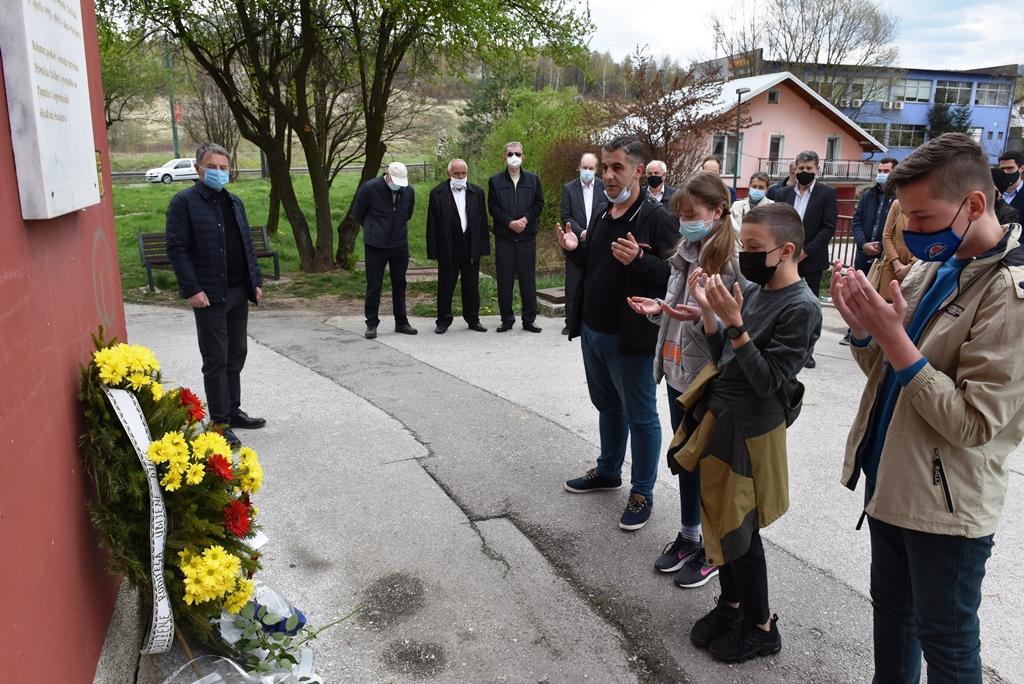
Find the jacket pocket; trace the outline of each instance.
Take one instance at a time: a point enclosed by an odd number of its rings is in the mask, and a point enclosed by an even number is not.
[[[949,513],[954,513],[954,508],[948,481],[946,475],[942,462],[939,449],[933,449],[934,456],[933,463],[933,486],[941,486],[947,509]]]

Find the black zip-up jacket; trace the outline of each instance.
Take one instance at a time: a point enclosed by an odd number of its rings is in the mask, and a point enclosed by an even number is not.
[[[165,230],[168,255],[178,282],[180,295],[185,299],[204,291],[211,303],[226,302],[227,284],[227,260],[224,229],[225,224],[218,192],[197,181],[193,186],[176,194],[167,208]],[[262,286],[262,279],[250,234],[250,228],[242,200],[225,190],[218,191],[229,195],[245,252],[248,273],[247,286],[249,300],[256,303],[255,289]]]
[[[395,194],[389,188],[383,176],[365,182],[357,191],[353,211],[353,215],[362,226],[364,243],[371,246],[384,249],[402,247],[408,245],[408,221],[412,218],[415,202],[415,193],[412,185],[399,189]]]
[[[537,233],[537,223],[544,206],[544,197],[539,177],[533,173],[521,169],[518,185],[514,184],[507,169],[494,175],[488,180],[488,208],[493,221],[493,232],[497,241],[509,241],[513,242],[535,240]],[[528,224],[522,233],[514,233],[508,226],[509,222],[526,216]]]
[[[661,299],[666,293],[671,266],[667,258],[674,254],[679,241],[678,222],[662,205],[652,199],[645,192],[618,221],[630,220],[630,231],[641,246],[641,252],[631,264],[620,266],[624,271],[618,305],[620,318],[619,335],[619,353],[625,355],[651,355],[655,354],[659,328],[650,324],[647,318],[634,312],[627,303],[627,297],[636,296]],[[580,335],[584,306],[586,273],[591,237],[599,231],[610,229],[607,223],[613,220],[608,214],[611,204],[604,210],[587,236],[575,251],[565,252],[567,258],[582,270],[581,286],[577,288],[572,315],[568,322],[570,340]]]

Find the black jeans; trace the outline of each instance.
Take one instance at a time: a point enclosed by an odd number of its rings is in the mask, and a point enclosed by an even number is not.
[[[197,331],[199,347],[203,361],[202,370],[210,418],[214,423],[228,424],[231,417],[238,412],[240,404],[240,373],[246,360],[247,348],[248,290],[246,286],[227,288],[226,301],[222,303],[213,303],[207,308],[193,308]]]
[[[514,282],[518,277],[522,310],[522,320],[524,324],[535,322],[537,311],[536,288],[536,239],[516,241],[495,240],[495,263],[500,315],[503,324],[512,325],[515,321],[513,306],[513,294]]]
[[[985,566],[993,545],[993,536],[971,538],[924,533],[894,526],[868,517],[871,540],[871,594],[873,606],[875,683],[900,684],[920,681],[922,651],[927,665],[928,684],[981,683],[980,622],[978,617]]]
[[[464,257],[454,262],[439,262],[438,266],[437,325],[448,327],[453,321],[452,305],[456,284],[461,280],[461,297],[463,318],[469,324],[478,323],[480,303],[479,286],[480,263]]]
[[[821,270],[816,272],[803,273],[802,276],[816,298],[819,296],[820,289],[823,273]]]
[[[392,291],[393,314],[396,326],[409,323],[406,311],[406,276],[409,260],[409,250],[408,245],[392,248],[379,248],[364,244],[367,289],[365,300],[365,317],[367,326],[376,327],[380,322],[378,315],[385,267],[389,268]]]
[[[570,260],[566,258],[565,267],[565,319],[567,323],[572,317],[575,304],[575,299],[577,290],[580,286],[582,279],[582,269]]]
[[[766,563],[763,546],[759,531],[755,530],[752,537],[748,551],[742,556],[720,567],[719,572],[719,580],[721,588],[721,600],[732,603],[739,602],[747,621],[752,624],[761,625],[768,621],[770,617]]]

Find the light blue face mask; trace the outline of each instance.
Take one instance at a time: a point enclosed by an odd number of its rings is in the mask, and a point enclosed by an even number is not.
[[[386,183],[389,188],[392,192],[396,192],[402,187],[390,181],[386,181]]]
[[[750,189],[748,193],[750,199],[756,202],[760,202],[765,197],[766,191],[759,189]]]
[[[204,184],[217,191],[221,190],[229,183],[229,173],[223,170],[206,168],[204,173],[203,180]]]
[[[585,170],[580,170],[580,177],[583,183],[589,184],[593,182],[595,178],[595,171],[587,169],[583,169]]]
[[[876,182],[880,185],[884,185],[890,174],[880,173],[876,177]]]
[[[712,230],[714,225],[713,221],[696,220],[692,221],[687,221],[679,220],[679,231],[683,238],[690,242],[698,242],[704,239]]]

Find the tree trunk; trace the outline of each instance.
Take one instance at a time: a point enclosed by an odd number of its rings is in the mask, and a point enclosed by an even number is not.
[[[295,192],[288,163],[283,150],[277,149],[268,153],[268,160],[272,185],[277,188],[281,205],[287,219],[291,225],[293,235],[300,260],[300,269],[304,272],[315,272],[315,249],[310,236],[309,224],[302,210]]]
[[[277,185],[271,177],[271,185],[269,195],[269,204],[266,222],[268,233],[275,234],[279,231],[280,212],[281,202]]]

